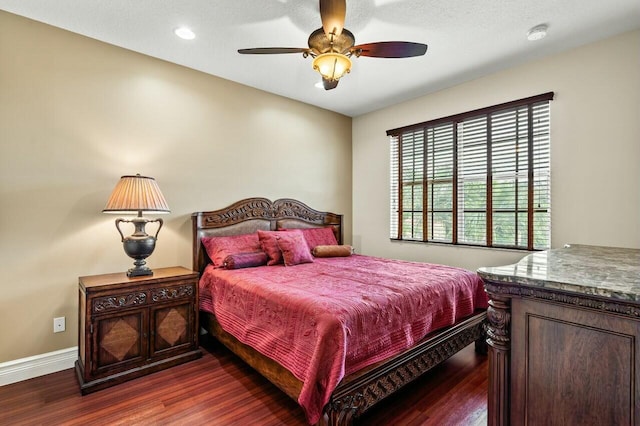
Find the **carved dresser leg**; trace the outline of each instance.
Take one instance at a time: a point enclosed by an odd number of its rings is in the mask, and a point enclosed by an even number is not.
[[[489,379],[488,402],[488,426],[503,425],[508,425],[510,421],[510,338],[510,322],[511,318],[509,298],[492,293],[487,289],[490,299],[487,311],[488,322],[487,333],[487,341],[489,348]]]

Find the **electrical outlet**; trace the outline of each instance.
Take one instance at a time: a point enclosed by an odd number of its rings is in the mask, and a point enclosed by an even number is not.
[[[66,328],[65,319],[65,317],[58,317],[53,319],[53,332],[56,333],[60,332],[64,332]]]

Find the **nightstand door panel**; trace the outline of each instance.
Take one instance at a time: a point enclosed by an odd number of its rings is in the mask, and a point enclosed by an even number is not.
[[[193,302],[186,300],[170,304],[164,304],[151,307],[150,320],[150,328],[151,332],[150,341],[150,357],[167,356],[170,351],[181,351],[186,347],[194,345],[193,328],[194,330]]]
[[[144,363],[148,353],[148,337],[146,331],[148,327],[148,309],[138,309],[126,312],[120,312],[116,315],[97,317],[94,324],[92,374],[98,376],[105,374],[111,374],[131,368],[135,365]]]

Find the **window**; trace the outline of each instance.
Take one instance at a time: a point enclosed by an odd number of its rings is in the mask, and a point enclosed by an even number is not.
[[[524,249],[530,250],[547,249],[550,245],[550,104],[554,93],[549,93],[388,131],[390,138],[391,177],[390,182],[391,216],[390,239]]]

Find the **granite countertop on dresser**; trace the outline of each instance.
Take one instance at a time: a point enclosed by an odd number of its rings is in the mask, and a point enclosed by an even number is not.
[[[483,267],[478,270],[478,274],[486,281],[560,290],[640,303],[640,249],[634,249],[571,244],[564,247],[530,254],[515,264],[495,267]]]

